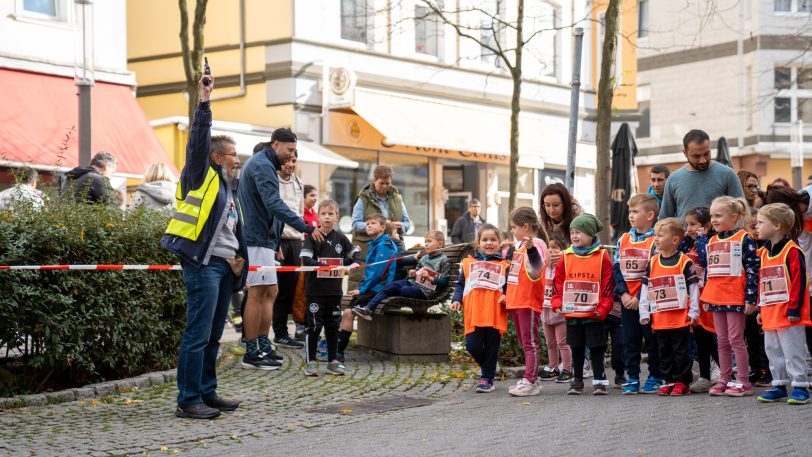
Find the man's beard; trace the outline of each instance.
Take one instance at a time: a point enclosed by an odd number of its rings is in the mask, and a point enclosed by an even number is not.
[[[707,169],[709,167],[710,163],[711,162],[706,162],[703,164],[699,164],[691,162],[688,163],[695,169],[699,171],[703,171]]]

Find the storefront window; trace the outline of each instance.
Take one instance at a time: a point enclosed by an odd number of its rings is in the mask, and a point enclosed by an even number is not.
[[[371,182],[373,170],[377,163],[377,153],[373,151],[368,151],[352,149],[333,148],[338,154],[360,163],[357,169],[337,167],[330,176],[327,188],[327,195],[339,204],[339,227],[344,233],[351,234],[351,223],[352,209],[358,194],[362,188]]]
[[[499,198],[497,226],[506,230],[509,228],[509,211],[508,213],[510,190],[509,182],[510,169],[506,166],[496,166],[497,194]],[[516,207],[527,206],[533,208],[537,207],[535,188],[534,170],[530,168],[518,168],[517,194]]]
[[[429,228],[429,206],[428,158],[414,155],[389,153],[355,149],[332,148],[338,153],[359,163],[359,167],[355,169],[337,167],[330,176],[329,189],[329,196],[339,204],[340,217],[339,228],[346,233],[350,233],[352,209],[361,189],[372,182],[373,172],[378,163],[390,165],[394,170],[393,184],[399,191],[412,221],[413,233],[419,236]]]
[[[380,163],[390,165],[394,170],[393,184],[398,190],[403,199],[414,228],[412,233],[416,236],[420,236],[430,228],[429,217],[429,208],[430,204],[429,197],[428,158],[416,155],[387,153],[380,153],[379,158]]]

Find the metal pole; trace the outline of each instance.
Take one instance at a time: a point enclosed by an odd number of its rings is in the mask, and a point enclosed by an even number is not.
[[[575,28],[573,32],[575,43],[571,89],[571,95],[569,125],[566,180],[566,185],[570,192],[574,192],[574,184],[575,162],[577,134],[577,127],[579,107],[579,102],[581,63],[581,59],[583,39],[584,32],[582,28]]]
[[[79,166],[88,166],[91,159],[91,83],[84,81],[77,83],[79,91]]]
[[[803,128],[803,121],[798,119],[797,124],[792,124],[792,129],[797,129],[791,137],[793,144],[790,146],[795,154],[791,154],[792,178],[792,184],[795,189],[801,189],[803,185],[804,143]]]

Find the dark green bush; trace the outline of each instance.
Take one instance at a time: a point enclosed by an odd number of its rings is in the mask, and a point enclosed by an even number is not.
[[[0,358],[0,396],[81,385],[91,382],[120,378],[174,366],[185,319],[185,292],[180,271],[0,271]],[[0,211],[0,265],[65,264],[175,264],[178,260],[160,247],[159,240],[168,222],[168,214],[144,210],[126,212],[101,205],[87,205],[51,197],[46,210],[39,212],[23,207],[11,211]]]

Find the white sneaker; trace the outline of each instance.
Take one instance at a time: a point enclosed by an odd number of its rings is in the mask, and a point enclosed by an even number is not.
[[[593,377],[593,370],[590,361],[586,360],[584,364],[583,377],[583,379],[588,379]]]
[[[531,383],[523,377],[516,385],[507,392],[512,396],[520,397],[539,395],[542,387],[537,383]]]
[[[710,380],[712,383],[716,383],[719,379],[721,375],[720,369],[718,365],[717,365],[715,361],[711,361],[711,376]]]
[[[708,392],[711,386],[713,385],[711,381],[705,378],[700,377],[694,382],[690,385],[690,391],[693,393],[703,393]]]

